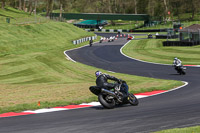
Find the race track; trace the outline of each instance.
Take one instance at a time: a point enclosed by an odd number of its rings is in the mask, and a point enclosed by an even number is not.
[[[97,43],[91,47],[87,46],[82,48],[66,52],[73,60],[110,71],[136,75],[156,78],[180,80],[189,82],[188,85],[180,89],[159,95],[138,100],[140,101],[139,106],[130,106],[120,107],[113,109],[105,109],[100,106],[88,108],[48,113],[24,116],[5,118],[0,118],[0,133],[73,133],[143,133],[147,133],[160,130],[181,127],[200,125],[200,81],[199,83],[200,75],[200,69],[195,67],[187,67],[187,74],[183,76],[177,75],[175,71],[171,66],[146,63],[127,58],[120,53],[120,48],[128,41],[122,38],[110,43],[105,42],[101,44]]]

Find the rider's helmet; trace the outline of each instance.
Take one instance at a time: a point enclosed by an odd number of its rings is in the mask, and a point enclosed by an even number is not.
[[[179,58],[175,57],[174,60],[177,60]]]
[[[96,71],[95,74],[96,78],[97,77],[103,73],[100,71]]]

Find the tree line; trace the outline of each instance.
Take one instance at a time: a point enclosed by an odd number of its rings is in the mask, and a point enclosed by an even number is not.
[[[37,12],[46,12],[46,16],[49,16],[50,13],[54,11],[59,11],[62,16],[62,12],[81,13],[111,13],[132,14],[148,14],[153,17],[156,17],[165,18],[169,16],[176,16],[180,17],[180,14],[187,13],[191,13],[190,19],[194,19],[195,14],[197,14],[200,10],[200,8],[198,8],[199,4],[199,0],[1,0],[1,6],[3,10],[7,4],[7,6],[9,6],[32,13],[32,12],[37,10]]]

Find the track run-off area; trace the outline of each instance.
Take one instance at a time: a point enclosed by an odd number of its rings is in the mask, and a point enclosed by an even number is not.
[[[77,49],[64,52],[71,60],[106,70],[115,72],[135,75],[156,78],[178,80],[188,82],[188,85],[181,88],[158,95],[150,97],[139,99],[139,106],[128,106],[118,107],[114,109],[105,109],[101,106],[97,106],[73,110],[61,111],[14,117],[5,118],[1,118],[0,125],[1,125],[0,132],[12,133],[33,133],[37,132],[48,133],[53,133],[57,132],[62,133],[84,133],[93,133],[97,132],[106,133],[146,133],[167,129],[200,125],[200,81],[199,83],[200,75],[199,67],[187,67],[186,75],[178,75],[171,65],[156,64],[144,62],[126,57],[121,52],[122,46],[128,42],[126,38],[119,38],[113,42],[94,43],[92,47],[87,46]],[[110,34],[100,34],[109,38]]]

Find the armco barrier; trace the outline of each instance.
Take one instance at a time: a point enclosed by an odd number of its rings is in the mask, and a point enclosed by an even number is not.
[[[177,35],[156,35],[156,39],[174,39],[180,37]]]
[[[189,42],[183,41],[164,41],[163,44],[163,46],[191,46],[200,45],[200,42],[198,41]]]
[[[75,45],[82,43],[86,41],[89,41],[90,39],[94,40],[97,39],[97,35],[89,37],[85,37],[77,40],[73,40],[72,43]]]
[[[166,31],[170,29],[155,29],[143,30],[129,29],[84,29],[89,32],[89,31],[102,32],[112,32],[110,31],[115,32],[168,32]]]

